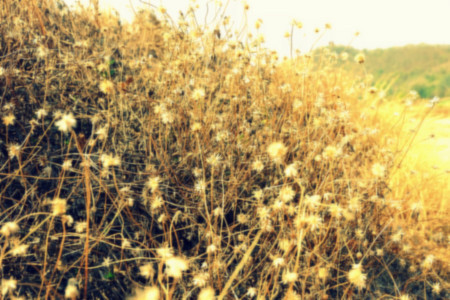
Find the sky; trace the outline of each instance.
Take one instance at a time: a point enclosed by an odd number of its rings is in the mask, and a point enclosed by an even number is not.
[[[359,49],[373,49],[424,43],[431,44],[445,44],[450,45],[450,0],[246,0],[250,7],[247,13],[247,24],[252,33],[256,34],[255,23],[259,17],[263,22],[259,30],[265,37],[265,47],[278,51],[281,55],[289,55],[290,42],[283,34],[291,29],[291,21],[295,19],[303,23],[303,28],[294,30],[293,41],[293,48],[298,49],[302,52],[307,52],[313,45],[318,46],[326,45],[332,42],[343,45],[350,45]],[[196,2],[200,7],[197,13],[197,18],[203,20],[206,12],[206,2],[213,3],[217,0],[117,0],[100,0],[100,8],[112,7],[118,11],[123,22],[131,21],[134,15],[132,7],[137,10],[141,7],[148,7],[148,2],[157,7],[162,6],[166,8],[169,15],[176,20],[180,10],[185,12],[191,3]],[[244,25],[243,0],[230,0],[225,14],[231,17],[231,22],[237,29]],[[70,5],[78,1],[87,5],[90,0],[64,0]],[[326,22],[330,24],[332,28],[323,33]],[[212,4],[210,4],[208,17],[212,15]],[[319,34],[314,32],[317,27],[321,30]],[[224,6],[228,0],[221,0]],[[355,38],[355,32],[361,33]],[[316,39],[323,34],[316,44]]]

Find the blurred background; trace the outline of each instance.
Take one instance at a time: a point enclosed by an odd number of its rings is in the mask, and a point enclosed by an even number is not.
[[[450,27],[450,19],[447,15],[450,11],[450,0],[431,0],[427,1],[419,0],[337,0],[279,0],[275,1],[263,0],[254,1],[228,0],[217,1],[197,0],[156,0],[152,1],[130,0],[99,0],[100,9],[115,9],[125,23],[133,20],[134,12],[141,8],[150,6],[157,7],[163,6],[174,20],[178,19],[179,11],[186,12],[189,6],[199,6],[197,17],[200,23],[206,19],[210,23],[214,16],[214,5],[221,5],[226,7],[226,14],[231,17],[230,23],[238,31],[247,25],[252,32],[256,33],[255,23],[259,17],[263,21],[259,30],[265,37],[267,47],[275,50],[282,56],[289,56],[290,41],[284,35],[286,31],[291,32],[291,21],[295,19],[303,23],[303,29],[294,31],[294,49],[299,49],[303,52],[308,51],[317,39],[318,35],[315,30],[323,31],[325,24],[329,24],[333,27],[326,32],[316,46],[323,46],[331,42],[341,45],[350,45],[358,49],[372,49],[423,43],[430,44],[443,44],[450,45],[450,35],[447,31]],[[70,5],[79,2],[87,6],[91,0],[64,0]],[[243,14],[243,7],[247,3],[249,7],[246,20]],[[358,37],[354,39],[355,32],[361,33]]]

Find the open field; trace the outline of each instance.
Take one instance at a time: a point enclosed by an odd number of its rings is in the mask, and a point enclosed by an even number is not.
[[[449,108],[445,105],[436,105],[431,111],[424,101],[420,101],[414,105],[406,107],[392,103],[381,109],[383,117],[386,123],[392,126],[389,130],[397,135],[396,146],[405,149],[406,153],[400,156],[401,165],[391,176],[392,197],[402,199],[412,206],[418,205],[430,211],[430,219],[415,224],[418,232],[429,226],[430,233],[439,231],[443,228],[448,228],[450,224],[447,217],[449,213],[450,173],[450,120],[447,112]],[[443,257],[447,256],[447,246],[440,250]],[[436,222],[433,217],[441,214],[443,221]],[[421,249],[427,251],[427,247]],[[405,111],[400,112],[401,108]],[[413,227],[405,224],[404,226]]]
[[[195,9],[172,21],[161,6],[152,11],[140,11],[132,24],[121,24],[115,16],[101,13],[94,7],[69,11],[61,1],[0,1],[0,271],[2,299],[311,299],[449,299],[449,138],[449,102],[421,99],[388,98],[364,67],[370,57],[338,55],[330,48],[295,56],[291,61],[280,61],[278,54],[263,47],[263,40],[256,33],[243,43],[229,27],[229,19],[211,2],[218,20],[207,28],[198,25]],[[293,23],[292,30],[301,30],[301,23]]]

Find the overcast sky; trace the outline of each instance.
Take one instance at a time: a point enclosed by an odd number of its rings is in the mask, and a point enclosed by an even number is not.
[[[248,14],[248,23],[251,30],[255,32],[254,22],[259,18],[264,21],[259,31],[265,35],[266,47],[277,50],[281,55],[289,55],[289,41],[283,36],[286,31],[290,31],[290,22],[294,18],[302,22],[305,27],[294,32],[294,49],[299,49],[304,52],[308,50],[318,37],[314,32],[316,27],[322,29],[327,22],[333,26],[321,39],[318,45],[323,45],[332,42],[346,45],[350,43],[354,47],[362,49],[384,48],[388,47],[422,43],[435,44],[450,44],[450,0],[274,0],[247,0],[250,7]],[[133,16],[132,4],[135,9],[145,6],[150,1],[132,0],[100,0],[100,7],[112,6],[117,10],[123,20],[131,20]],[[176,20],[180,10],[185,12],[192,0],[150,0],[153,5],[165,7],[170,15]],[[227,13],[238,28],[243,21],[242,6],[242,0],[230,0]],[[199,19],[203,19],[207,0],[196,0],[201,9],[197,12]],[[353,41],[354,34],[358,31],[360,35]],[[78,0],[64,0],[70,4]],[[82,3],[89,3],[89,0],[81,0]],[[222,0],[224,5],[228,0]],[[210,5],[210,17],[212,6]]]

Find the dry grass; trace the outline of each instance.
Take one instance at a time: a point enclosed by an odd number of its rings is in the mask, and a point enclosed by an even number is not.
[[[420,264],[422,258],[432,255],[439,258],[444,269],[449,270],[447,245],[443,242],[448,232],[450,224],[448,220],[449,211],[450,173],[449,148],[450,144],[448,126],[449,119],[445,117],[446,107],[436,107],[422,101],[412,102],[406,98],[407,105],[391,102],[378,105],[377,113],[384,118],[380,125],[385,127],[384,131],[389,132],[392,139],[392,148],[398,150],[396,165],[390,177],[391,197],[397,200],[405,214],[397,216],[396,222],[399,227],[406,228],[409,232],[405,238],[406,247],[415,248],[410,253],[409,258]]]
[[[447,297],[448,264],[445,250],[448,243],[448,225],[442,226],[439,237],[427,235],[444,221],[448,207],[437,195],[432,205],[425,196],[437,191],[427,184],[419,191],[414,178],[405,182],[397,167],[405,146],[394,147],[398,134],[372,114],[373,95],[367,75],[347,74],[336,66],[337,57],[328,51],[297,56],[290,62],[279,62],[277,56],[262,47],[260,38],[237,43],[218,7],[216,23],[205,29],[196,24],[195,9],[185,14],[185,19],[173,20],[161,13],[141,12],[132,25],[120,25],[117,18],[86,9],[72,12],[56,1],[3,1],[0,5],[0,84],[2,124],[0,128],[0,248],[2,298],[25,299],[124,299],[212,299],[292,299],[377,298],[381,299],[432,298]],[[413,196],[423,205],[410,207]]]

